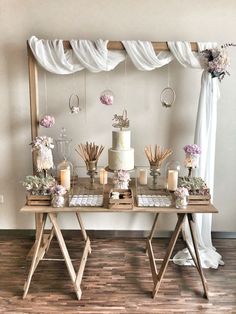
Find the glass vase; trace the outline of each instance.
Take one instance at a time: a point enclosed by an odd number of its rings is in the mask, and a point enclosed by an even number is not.
[[[59,208],[64,207],[65,203],[65,199],[64,196],[60,195],[54,195],[52,198],[51,203],[52,207],[57,208]]]
[[[175,203],[175,207],[179,209],[183,209],[187,208],[188,202],[188,197],[186,196],[182,196],[184,197],[176,197]]]

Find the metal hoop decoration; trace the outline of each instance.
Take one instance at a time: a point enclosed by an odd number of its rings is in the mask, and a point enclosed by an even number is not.
[[[170,108],[174,103],[176,99],[176,94],[174,90],[170,87],[167,87],[163,89],[160,96],[160,100],[163,106],[163,107]]]
[[[70,113],[74,114],[78,114],[82,109],[79,104],[79,96],[76,94],[71,94],[69,98],[69,105]],[[75,99],[75,105],[72,104],[73,99]]]

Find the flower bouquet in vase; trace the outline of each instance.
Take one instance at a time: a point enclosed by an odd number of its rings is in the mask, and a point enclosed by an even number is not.
[[[158,176],[159,178],[161,174],[160,169],[163,161],[169,157],[172,153],[172,150],[168,149],[163,149],[163,151],[159,145],[155,145],[155,147],[153,151],[151,145],[147,146],[146,146],[144,150],[149,162],[150,166],[150,175],[153,177],[152,182],[149,188],[155,190],[159,188],[158,181]]]
[[[61,185],[57,184],[51,188],[52,198],[51,203],[52,207],[58,208],[60,207],[64,207],[65,203],[65,199],[64,195],[65,195],[67,191],[65,187]]]
[[[192,170],[197,168],[199,164],[199,157],[201,153],[201,151],[200,147],[196,144],[189,144],[185,146],[184,145],[185,156],[184,165],[187,169],[188,167],[188,177],[191,177],[192,173]]]
[[[189,194],[188,189],[183,187],[180,187],[176,189],[174,193],[175,197],[175,202],[176,208],[186,208],[188,203],[188,198]]]

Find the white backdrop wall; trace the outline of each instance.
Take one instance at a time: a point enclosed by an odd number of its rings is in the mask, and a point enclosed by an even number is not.
[[[19,183],[26,175],[31,173],[30,131],[28,77],[26,41],[32,34],[40,38],[61,38],[65,39],[78,38],[94,39],[99,38],[116,40],[127,39],[136,39],[162,41],[173,40],[231,42],[236,38],[236,21],[234,15],[236,8],[236,2],[219,0],[214,2],[207,0],[203,3],[190,0],[179,1],[131,0],[124,1],[106,0],[89,1],[83,0],[47,0],[0,0],[0,25],[1,29],[0,46],[1,55],[0,62],[0,84],[1,88],[0,99],[2,117],[0,127],[0,162],[1,166],[0,177],[0,194],[4,195],[5,203],[0,205],[0,229],[33,228],[34,224],[33,215],[19,214],[19,209],[24,203],[24,190]],[[48,112],[56,117],[57,123],[54,128],[43,133],[58,138],[60,127],[65,126],[73,140],[73,146],[87,140],[106,145],[107,150],[111,145],[111,121],[113,114],[121,112],[124,106],[128,109],[132,133],[132,145],[135,149],[135,165],[148,165],[142,150],[146,144],[158,143],[174,149],[174,158],[182,161],[184,157],[182,147],[188,143],[192,143],[200,84],[201,71],[186,69],[174,62],[169,65],[170,82],[177,95],[176,102],[172,109],[164,109],[159,102],[161,90],[167,86],[167,67],[147,73],[139,71],[127,59],[127,75],[125,79],[123,62],[114,71],[109,73],[109,83],[107,87],[107,73],[86,73],[86,111],[84,102],[85,90],[85,81],[84,72],[68,76],[58,76],[46,73]],[[226,77],[221,84],[221,98],[218,105],[218,120],[216,152],[215,194],[214,203],[221,212],[213,217],[213,231],[236,231],[235,220],[235,210],[236,196],[234,192],[236,167],[235,162],[236,146],[235,142],[236,126],[235,120],[236,106],[236,51],[233,47],[230,51],[231,59],[231,77]],[[90,229],[128,229],[136,230],[149,229],[152,216],[148,214],[85,214],[85,224]],[[84,109],[80,116],[70,115],[68,111],[68,100],[71,93],[79,93]],[[116,95],[115,105],[109,107],[100,104],[98,100],[100,92],[109,86]],[[45,114],[45,103],[44,72],[40,71],[40,114]],[[64,228],[76,228],[74,217],[68,214],[60,219]],[[173,217],[165,216],[159,221],[161,229],[168,230],[172,227]],[[107,155],[106,150],[102,156],[100,164],[107,165]],[[73,160],[76,165],[83,165],[74,153]],[[125,94],[125,85],[127,90],[127,98]]]

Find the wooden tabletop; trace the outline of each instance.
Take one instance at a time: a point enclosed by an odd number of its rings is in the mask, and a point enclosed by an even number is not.
[[[138,207],[136,206],[132,209],[111,209],[103,207],[72,207],[54,208],[50,206],[25,206],[20,209],[21,212],[41,213],[64,212],[101,212],[105,213],[118,212],[125,212],[134,213],[141,212],[146,213],[144,212],[163,213],[218,213],[218,210],[211,204],[209,205],[190,205],[185,209],[177,209],[174,207]]]
[[[108,207],[109,192],[112,186],[111,182],[110,184],[105,185],[103,193],[104,199],[104,203],[103,207],[87,207],[89,206],[83,207],[79,206],[75,207],[71,207],[67,206],[62,208],[54,208],[50,206],[25,206],[19,210],[22,212],[42,213],[63,212],[110,212],[108,213],[115,212],[130,212],[128,213],[137,212],[142,212],[165,213],[218,213],[218,211],[212,204],[206,205],[190,205],[185,209],[177,209],[174,207],[137,207],[136,193],[135,182],[132,180],[130,184],[134,194],[134,207],[131,209],[125,209],[121,208],[117,209],[109,209]],[[85,178],[80,178],[79,188],[83,188],[88,182]],[[147,194],[150,194],[150,191],[148,190]],[[75,194],[77,194],[75,188]]]

